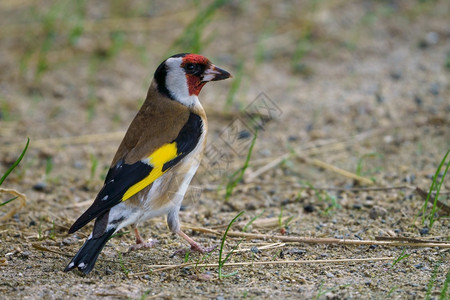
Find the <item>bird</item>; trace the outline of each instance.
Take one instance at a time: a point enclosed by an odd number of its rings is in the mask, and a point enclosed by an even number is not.
[[[103,185],[92,204],[70,227],[69,234],[73,233],[95,219],[93,231],[63,271],[67,272],[75,268],[87,275],[91,272],[99,255],[107,242],[119,229],[132,225],[137,243],[129,248],[135,250],[144,247],[153,247],[156,241],[145,242],[138,232],[138,225],[151,218],[167,215],[167,224],[170,230],[188,242],[193,250],[205,253],[213,250],[213,247],[206,248],[197,243],[180,229],[179,212],[183,198],[192,179],[198,168],[205,149],[208,125],[205,112],[197,96],[207,82],[223,80],[232,77],[230,73],[211,63],[209,59],[202,55],[187,53],[181,53],[169,57],[159,65],[155,72],[147,94],[146,99],[130,125],[112,161]]]

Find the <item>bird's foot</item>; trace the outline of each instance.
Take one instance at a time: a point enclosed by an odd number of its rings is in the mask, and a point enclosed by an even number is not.
[[[155,246],[158,242],[158,240],[149,239],[148,242],[139,242],[135,244],[130,246],[128,250],[128,252],[134,251],[138,250],[142,248],[150,248]]]

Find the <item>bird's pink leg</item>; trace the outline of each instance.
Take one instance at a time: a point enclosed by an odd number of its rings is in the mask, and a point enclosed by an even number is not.
[[[177,233],[177,234],[184,239],[189,243],[191,247],[191,251],[194,251],[199,252],[203,254],[212,252],[213,250],[217,248],[217,245],[205,248],[196,242],[182,231],[180,229]],[[178,250],[170,256],[173,257],[179,254],[183,255],[186,253],[186,249],[182,249]]]
[[[137,227],[132,228],[134,229],[136,240],[136,244],[129,247],[129,248],[128,252],[137,250],[141,248],[150,248],[154,246],[158,241],[149,239],[149,241],[148,242],[144,242],[143,238],[141,237],[137,228]]]

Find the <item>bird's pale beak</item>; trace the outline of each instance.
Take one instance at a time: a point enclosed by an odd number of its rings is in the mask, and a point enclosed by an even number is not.
[[[213,81],[217,81],[226,79],[232,77],[232,75],[228,72],[212,64],[211,64],[208,69],[207,69],[203,72],[203,76],[202,81],[204,82]]]

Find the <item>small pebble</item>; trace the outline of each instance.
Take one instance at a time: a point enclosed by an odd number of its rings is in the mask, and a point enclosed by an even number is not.
[[[377,93],[375,94],[376,102],[378,103],[382,103],[386,100],[385,99],[381,94]]]
[[[431,85],[429,89],[430,93],[435,96],[439,95],[440,91],[440,87],[438,83],[435,83],[431,84]]]
[[[254,247],[251,247],[251,252],[255,254],[261,253],[261,252],[256,246],[252,246]]]
[[[414,198],[414,194],[410,194],[408,195],[407,195],[403,198],[406,200],[412,200]]]
[[[354,204],[353,204],[352,208],[358,210],[362,209],[362,205],[360,203],[356,203]]]
[[[63,239],[61,243],[63,245],[69,245],[79,242],[77,241],[79,240],[74,237],[68,237],[64,239]]]
[[[248,210],[255,210],[259,207],[258,203],[254,202],[249,202],[245,203],[245,208]]]
[[[303,208],[304,208],[304,212],[309,213],[311,213],[315,211],[315,209],[314,205],[310,204],[306,204]]]
[[[390,74],[391,79],[396,80],[400,80],[402,77],[402,73],[400,71],[396,70],[397,71],[391,71]]]
[[[161,282],[165,281],[167,277],[167,273],[166,272],[162,272],[160,275],[160,282]]]
[[[403,182],[404,182],[408,183],[413,184],[416,178],[416,175],[414,174],[410,174],[406,176],[403,180]]]
[[[245,130],[241,130],[238,134],[238,139],[247,139],[251,137],[252,135],[249,131],[244,129]]]
[[[287,198],[283,200],[282,199],[281,206],[284,206],[290,204],[291,200],[289,198]]]
[[[379,217],[384,218],[387,214],[387,210],[384,208],[379,206],[375,206],[371,208],[369,212],[369,217],[374,220],[378,218]]]
[[[421,97],[417,95],[414,96],[414,100],[415,104],[419,107],[422,107],[423,105],[423,101]]]
[[[46,188],[46,183],[44,182],[39,182],[37,183],[33,186],[33,189],[36,191],[44,191]]]
[[[426,227],[425,227],[421,229],[420,230],[419,232],[421,236],[426,235],[429,233],[429,229]]]
[[[366,200],[363,205],[364,207],[368,208],[372,208],[374,204],[374,201],[372,200]]]
[[[73,167],[76,169],[83,169],[85,166],[83,162],[79,161],[75,161],[73,164]]]
[[[110,268],[106,267],[105,270],[105,275],[111,275],[115,273],[110,269]],[[144,279],[145,277],[146,276],[150,276],[148,275],[144,275]]]
[[[417,269],[422,269],[424,267],[423,264],[417,264],[413,266]]]
[[[292,248],[288,250],[287,249],[286,254],[304,255],[307,251],[303,249],[293,248]]]
[[[326,276],[329,278],[334,278],[335,276],[335,275],[329,272],[326,272]]]

